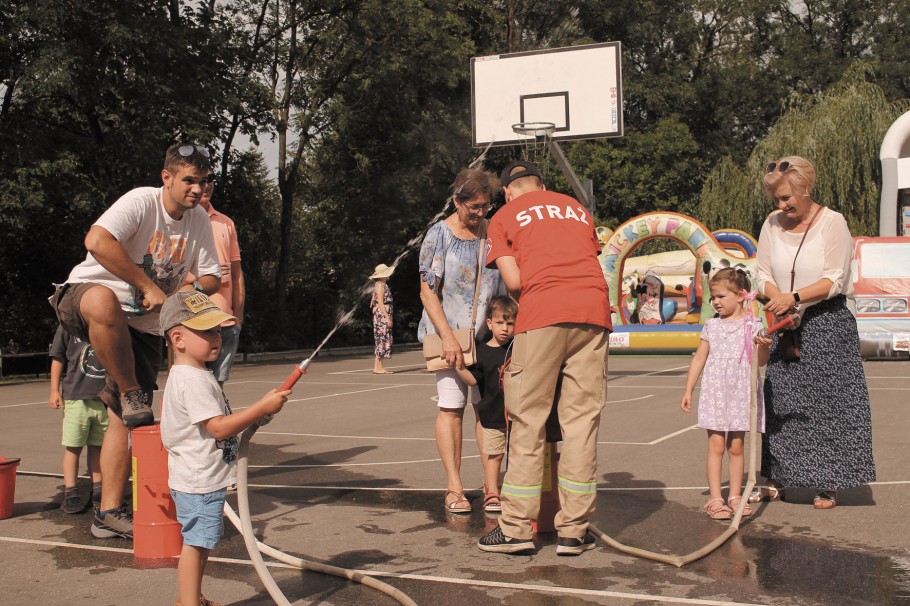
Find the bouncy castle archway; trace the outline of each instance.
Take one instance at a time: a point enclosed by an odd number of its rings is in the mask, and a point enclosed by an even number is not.
[[[701,295],[708,292],[708,278],[718,269],[724,267],[741,267],[753,282],[756,271],[755,242],[748,234],[735,230],[722,230],[716,235],[698,221],[688,216],[672,212],[652,212],[631,219],[611,232],[606,228],[598,228],[604,244],[600,262],[610,290],[611,305],[613,312],[614,332],[611,336],[611,351],[662,352],[692,351],[697,347],[701,330],[705,321],[714,315],[709,298]],[[641,286],[636,279],[629,279],[624,270],[626,260],[645,242],[660,238],[670,239],[680,244],[696,258],[695,269],[687,297],[690,308],[686,316],[688,321],[680,323],[666,323],[658,311],[648,310],[647,318],[640,321],[636,313],[643,307],[638,300],[636,290],[646,294],[650,285]],[[737,255],[727,250],[732,247],[718,238],[736,240]]]

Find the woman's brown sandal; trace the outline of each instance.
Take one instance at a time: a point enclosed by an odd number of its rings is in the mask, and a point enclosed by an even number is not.
[[[465,496],[464,492],[457,492],[448,490],[445,495],[444,503],[447,512],[455,514],[470,513],[472,510],[471,504]],[[455,498],[450,499],[448,495],[451,495]]]
[[[740,504],[742,497],[737,495],[729,497],[727,503],[729,507],[735,514]],[[752,516],[752,509],[747,500],[743,510],[742,517]]]
[[[728,520],[733,517],[733,513],[730,508],[725,505],[722,497],[709,500],[704,506],[707,515],[713,519],[718,520]]]
[[[836,495],[835,491],[819,491],[813,501],[814,509],[833,509],[836,505]]]

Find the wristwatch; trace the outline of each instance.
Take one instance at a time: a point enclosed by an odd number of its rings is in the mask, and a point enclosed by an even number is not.
[[[193,280],[192,285],[194,289],[195,290],[199,292],[204,292],[204,291],[203,287],[199,281],[194,281]],[[797,301],[798,303],[798,298]]]
[[[799,293],[796,291],[794,291],[791,293],[794,299],[795,303],[800,304],[801,300]]]

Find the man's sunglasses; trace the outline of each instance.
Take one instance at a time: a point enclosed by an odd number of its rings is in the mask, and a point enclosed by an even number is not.
[[[193,144],[186,144],[188,145],[183,145],[177,148],[177,153],[182,157],[187,158],[191,156],[195,153],[198,153],[205,158],[210,158],[210,152],[204,147]]]
[[[779,166],[776,162],[772,162],[767,165],[767,173],[771,173],[777,168],[779,172],[786,172],[790,168],[790,164],[788,161],[784,161],[779,164]]]

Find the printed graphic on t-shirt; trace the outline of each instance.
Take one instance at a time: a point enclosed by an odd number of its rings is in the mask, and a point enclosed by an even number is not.
[[[83,345],[79,358],[78,370],[86,377],[98,379],[104,379],[106,376],[106,371],[98,360],[92,347],[89,342],[84,342],[74,337],[77,342]]]
[[[187,241],[185,236],[174,235],[169,237],[162,232],[156,231],[151,240],[143,261],[139,266],[143,271],[165,294],[169,295],[176,291],[183,283],[188,269],[184,263]],[[133,286],[131,299],[127,304],[130,312],[140,315],[148,313],[142,304],[144,294],[137,288]]]
[[[238,436],[234,436],[221,440],[216,440],[216,447],[222,449],[222,455],[223,461],[227,464],[231,463],[237,459],[239,455],[240,440]],[[222,394],[225,404],[225,416],[232,414],[232,412],[227,398],[222,390]]]

